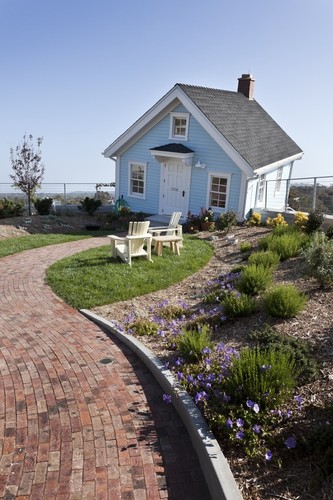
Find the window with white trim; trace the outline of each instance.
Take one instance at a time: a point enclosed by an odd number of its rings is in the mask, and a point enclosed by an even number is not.
[[[169,139],[175,139],[188,140],[189,115],[188,113],[170,113],[170,128]]]
[[[258,201],[261,202],[264,200],[265,184],[265,176],[264,174],[259,176],[258,187]]]
[[[143,198],[145,197],[146,187],[146,163],[141,163],[129,162],[129,195],[131,196]]]
[[[227,208],[227,199],[229,187],[229,176],[222,176],[215,174],[210,174],[209,193],[209,200],[208,205],[212,208]]]
[[[279,167],[277,170],[277,174],[275,186],[275,192],[279,192],[281,188],[281,183],[283,172],[283,167]]]

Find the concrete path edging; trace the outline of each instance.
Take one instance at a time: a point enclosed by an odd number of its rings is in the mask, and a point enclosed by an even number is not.
[[[83,309],[79,311],[92,321],[108,330],[118,339],[129,347],[146,365],[150,370],[165,392],[172,396],[172,402],[175,408],[187,429],[194,448],[197,454],[206,481],[213,500],[242,500],[242,496],[238,488],[227,461],[219,445],[192,399],[176,380],[170,370],[166,369],[160,359],[151,352],[147,347],[134,337],[126,334],[118,330],[116,325],[88,310]]]

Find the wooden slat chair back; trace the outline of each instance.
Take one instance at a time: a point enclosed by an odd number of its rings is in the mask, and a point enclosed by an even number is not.
[[[152,261],[151,256],[151,245],[152,235],[148,232],[150,221],[146,221],[142,222],[130,222],[129,224],[127,236],[122,238],[115,235],[109,235],[111,246],[112,257],[115,258],[120,257],[123,261],[131,266],[133,257],[145,257],[150,261]]]
[[[183,238],[182,231],[182,225],[178,223],[180,219],[182,214],[181,212],[173,212],[171,215],[168,226],[160,227],[152,227],[148,230],[154,236],[158,236],[173,235],[178,237]],[[180,248],[182,245],[182,240],[179,244]]]

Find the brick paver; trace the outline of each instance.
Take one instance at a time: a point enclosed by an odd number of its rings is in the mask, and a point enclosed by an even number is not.
[[[0,499],[98,499],[153,500],[170,498],[175,499],[209,499],[208,490],[187,433],[172,406],[162,403],[162,391],[143,363],[128,349],[54,295],[44,281],[46,268],[55,261],[83,250],[107,243],[105,239],[95,238],[27,251],[0,259]],[[109,364],[101,363],[105,358],[110,360]]]

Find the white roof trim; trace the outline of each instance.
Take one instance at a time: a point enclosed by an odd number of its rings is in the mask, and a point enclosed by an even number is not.
[[[305,153],[301,152],[297,154],[278,161],[276,162],[254,170],[254,174],[258,174],[259,175],[267,173],[276,169],[282,166],[287,165],[293,162],[294,161],[301,159],[304,154]]]
[[[155,159],[159,162],[164,162],[168,160],[180,160],[186,166],[191,166],[193,162],[194,152],[192,153],[181,153],[166,151],[155,150],[151,151],[151,153],[154,158]]]

